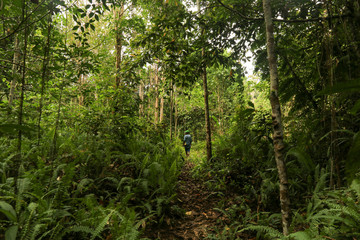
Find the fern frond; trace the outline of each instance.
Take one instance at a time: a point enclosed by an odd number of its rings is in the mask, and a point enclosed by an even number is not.
[[[32,240],[38,240],[37,236],[40,232],[46,225],[47,224],[37,224],[33,227],[33,231],[30,238]]]
[[[74,226],[72,227],[64,232],[67,232],[65,233],[77,232],[81,232],[89,234],[93,234],[95,232],[94,229],[91,228],[87,226]]]
[[[277,230],[271,227],[259,225],[251,225],[238,231],[239,233],[242,232],[250,230],[251,231],[261,232],[267,234],[273,239],[281,239],[283,236],[283,234]]]
[[[351,190],[355,191],[356,195],[357,195],[357,199],[360,200],[360,180],[358,179],[354,179],[351,184],[350,187]]]
[[[91,240],[93,240],[103,231],[105,226],[108,224],[109,220],[114,212],[116,211],[114,210],[112,210],[98,225],[94,232],[92,234]]]

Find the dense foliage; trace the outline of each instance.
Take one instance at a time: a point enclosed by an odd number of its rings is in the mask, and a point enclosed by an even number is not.
[[[165,224],[169,217],[182,217],[185,210],[179,209],[176,191],[183,161],[192,161],[194,178],[206,179],[207,187],[217,192],[224,201],[219,201],[217,210],[228,218],[209,239],[245,239],[250,236],[260,239],[356,239],[360,237],[360,186],[358,157],[360,149],[360,71],[360,0],[315,1],[291,0],[272,0],[272,8],[279,80],[279,92],[284,128],[285,153],[292,218],[289,236],[282,236],[279,195],[279,177],[274,158],[273,118],[269,100],[269,71],[262,1],[238,0],[209,0],[197,1],[163,0],[100,0],[77,1],[53,0],[2,0],[0,4],[0,238],[8,240],[19,239],[142,239],[146,230]],[[212,143],[212,159],[205,158],[206,132],[204,96],[208,97]],[[184,130],[190,130],[194,142],[190,159],[184,159],[182,141]],[[255,72],[246,74],[246,56],[251,51]]]

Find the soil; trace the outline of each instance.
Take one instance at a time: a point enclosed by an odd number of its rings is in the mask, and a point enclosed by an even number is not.
[[[177,201],[176,205],[180,207],[184,213],[180,216],[176,217],[166,216],[163,224],[159,227],[148,229],[147,228],[144,234],[147,239],[162,240],[188,240],[205,239],[210,233],[215,234],[216,229],[223,230],[223,222],[227,221],[226,217],[220,212],[213,209],[218,207],[219,201],[223,200],[223,197],[217,195],[205,186],[203,180],[194,179],[191,175],[190,171],[193,166],[190,162],[186,162],[179,177],[177,189]]]

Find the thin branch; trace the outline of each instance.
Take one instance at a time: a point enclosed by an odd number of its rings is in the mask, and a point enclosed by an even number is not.
[[[33,11],[26,16],[19,24],[15,29],[14,31],[13,31],[9,34],[4,37],[0,38],[0,40],[3,40],[9,37],[10,37],[17,32],[23,30],[25,28],[30,25],[31,24],[29,24],[23,28],[21,29],[20,30],[20,26],[24,24],[31,16],[34,12],[35,13],[46,0],[43,0],[42,2],[35,7]]]
[[[13,61],[4,59],[0,59],[0,61],[6,62],[22,67],[24,66],[20,63],[14,63]],[[28,67],[24,67],[27,69],[25,70],[28,70],[34,73],[38,74],[42,73],[40,71],[36,71]],[[11,68],[4,65],[0,65],[0,67],[8,69],[12,69]]]

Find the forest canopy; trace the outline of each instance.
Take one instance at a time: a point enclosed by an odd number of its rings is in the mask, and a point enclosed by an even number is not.
[[[0,239],[313,239],[360,239],[360,163],[358,157],[360,153],[360,0],[57,0],[0,0]],[[184,133],[191,135],[191,148],[189,157],[184,150]]]

